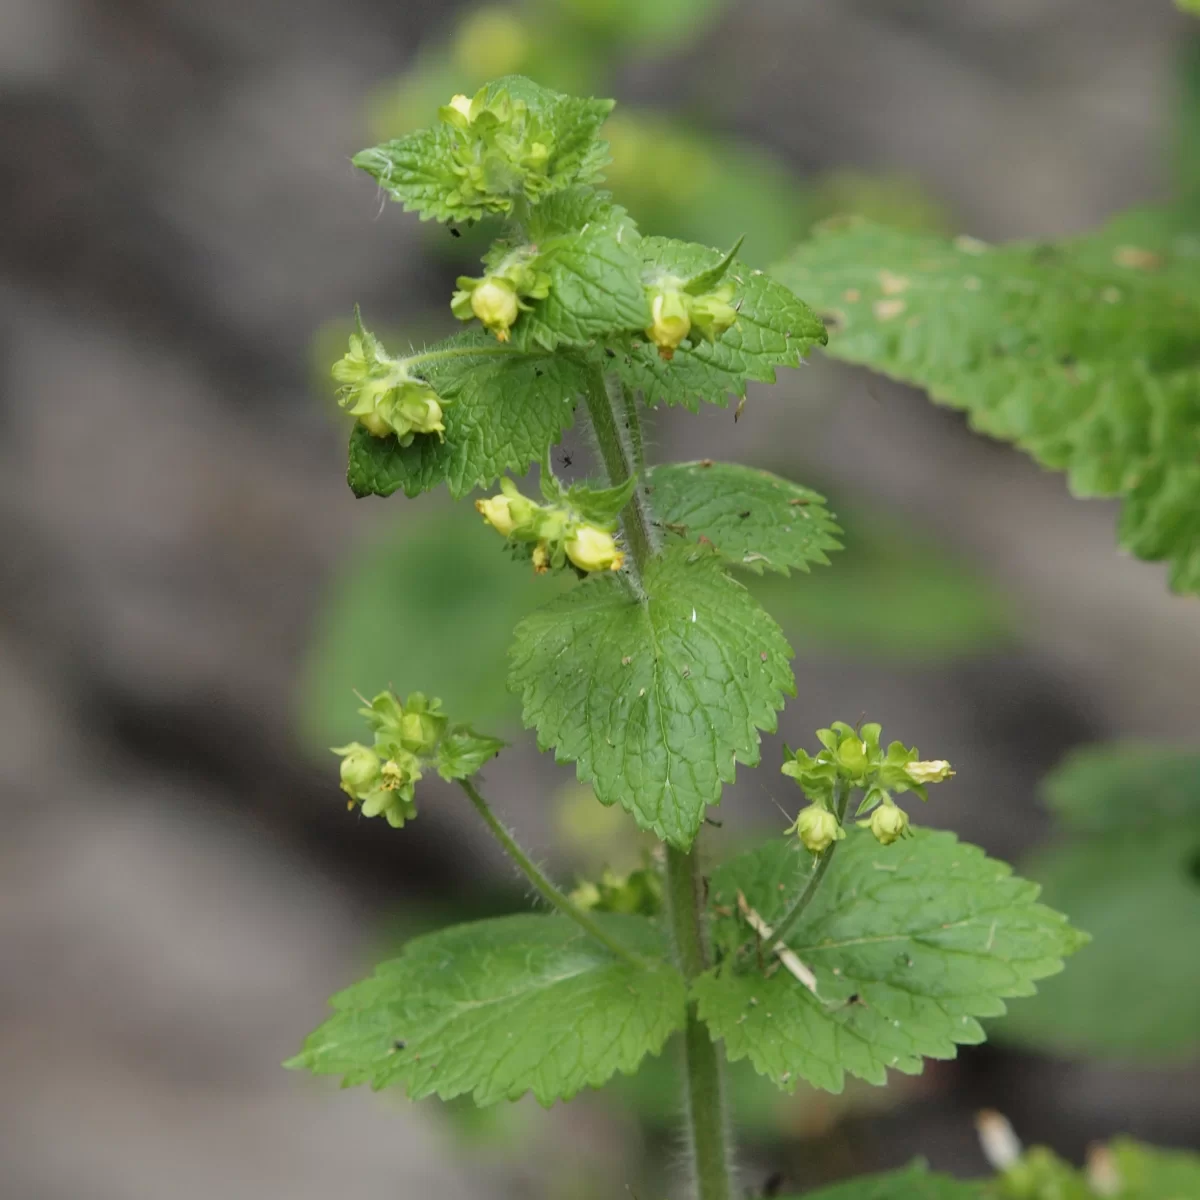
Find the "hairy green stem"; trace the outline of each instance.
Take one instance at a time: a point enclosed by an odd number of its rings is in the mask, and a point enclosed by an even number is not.
[[[684,1038],[689,1144],[698,1200],[729,1200],[733,1197],[729,1127],[721,1058],[706,1026],[700,1019],[694,1003],[688,1003]],[[593,370],[586,400],[596,441],[612,485],[617,487],[642,471],[642,434],[634,396],[613,377],[606,378],[598,368]],[[708,968],[709,959],[705,927],[705,896],[697,853],[666,846],[666,890],[676,956],[682,972],[689,982]],[[647,565],[657,547],[651,510],[640,482],[622,515],[624,535],[630,552],[629,574],[639,601],[645,602],[644,578]]]
[[[651,964],[605,932],[591,916],[576,905],[552,883],[520,847],[510,833],[497,818],[489,805],[469,779],[463,779],[458,782],[475,808],[499,843],[536,890],[548,903],[581,926],[589,935],[604,945],[617,956],[635,966],[645,968]]]
[[[592,426],[601,457],[612,485],[619,486],[638,473],[637,460],[633,447],[641,442],[640,424],[635,408],[626,408],[622,387],[619,381],[606,377],[597,366],[589,372],[589,386],[586,399]],[[644,573],[656,547],[652,518],[643,489],[639,484],[622,514],[623,531],[629,551],[629,576],[639,599],[645,599]],[[630,425],[629,431],[623,433],[622,424]]]
[[[692,1001],[688,1006],[684,1036],[687,1106],[691,1155],[699,1200],[729,1200],[733,1194],[731,1179],[731,1150],[722,1063],[708,1029]],[[704,926],[705,902],[697,851],[686,852],[667,846],[666,891],[673,935],[680,967],[689,982],[708,968],[709,958]]]
[[[823,851],[804,889],[776,926],[773,935],[776,941],[785,941],[787,935],[794,927],[813,899],[829,867],[838,844],[835,840]],[[835,785],[834,806],[839,825],[843,823],[850,796],[853,789],[844,781],[838,780]]]

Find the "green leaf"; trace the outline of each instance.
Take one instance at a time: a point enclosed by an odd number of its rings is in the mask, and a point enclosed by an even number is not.
[[[1173,826],[1200,830],[1200,753],[1192,750],[1132,741],[1083,748],[1073,751],[1043,783],[1048,804],[1069,829],[1087,833],[1130,831]]]
[[[783,968],[765,978],[752,961],[740,973],[730,952],[753,936],[737,916],[721,917],[715,932],[726,959],[692,985],[700,1014],[734,1060],[749,1056],[757,1070],[788,1089],[801,1078],[829,1091],[840,1092],[846,1072],[876,1084],[885,1084],[888,1067],[914,1075],[922,1069],[922,1057],[953,1058],[957,1044],[981,1042],[985,1035],[976,1018],[1003,1015],[1005,998],[1032,994],[1034,980],[1055,973],[1084,940],[1061,915],[1035,902],[1039,888],[949,833],[918,828],[914,837],[882,848],[867,831],[854,830],[840,846],[815,897],[787,942],[816,978],[819,999]],[[720,868],[711,878],[710,902],[722,911],[736,913],[739,890],[768,924],[775,924],[803,886],[813,861],[790,840],[779,839]]]
[[[947,1176],[931,1172],[922,1164],[918,1163],[901,1170],[861,1177],[805,1194],[803,1200],[982,1200],[984,1193],[980,1184],[960,1181]],[[784,1200],[801,1200],[795,1196]]]
[[[409,360],[448,402],[444,408],[444,441],[432,435],[420,436],[408,447],[401,447],[394,437],[376,438],[357,426],[350,439],[348,481],[356,496],[389,495],[400,489],[412,497],[445,481],[454,497],[462,496],[479,486],[487,487],[506,472],[524,473],[533,462],[540,461],[573,421],[575,403],[586,386],[585,368],[570,356],[526,353],[504,347],[482,332],[469,332],[452,337]]]
[[[1196,998],[1200,993],[1200,957],[1194,951],[1200,943],[1200,827],[1194,822],[1150,832],[1123,830],[1042,851],[1023,866],[1043,886],[1046,902],[1067,911],[1094,939],[1063,976],[1045,984],[1033,1001],[1016,1007],[997,1030],[997,1036],[1062,1054],[1175,1060],[1200,1053],[1200,1027],[1196,1019]]]
[[[529,243],[540,245],[552,237],[581,230],[586,226],[602,227],[618,237],[622,245],[632,248],[640,238],[637,227],[625,208],[613,202],[609,193],[589,187],[575,187],[552,195],[533,208],[525,228]]]
[[[827,551],[840,550],[839,530],[821,495],[761,469],[707,461],[661,465],[651,468],[646,477],[652,491],[653,510],[659,523],[691,541],[706,537],[729,563],[760,573],[765,569],[788,575],[791,567],[808,572],[812,563],[828,565]]]
[[[808,350],[827,341],[824,327],[814,312],[784,285],[734,260],[724,280],[734,286],[734,306],[740,309],[737,323],[712,343],[699,339],[681,344],[670,361],[662,360],[654,346],[634,337],[614,358],[612,365],[626,384],[641,391],[647,404],[680,404],[695,412],[701,399],[724,406],[730,397],[743,397],[749,380],[774,382],[777,366],[799,366]],[[643,260],[643,279],[649,282],[664,274],[687,280],[722,263],[723,252],[665,238],[643,238],[638,246]]]
[[[1110,1146],[1117,1172],[1122,1181],[1121,1200],[1187,1200],[1200,1195],[1200,1156],[1193,1152],[1161,1149],[1144,1145],[1128,1138],[1118,1138]]]
[[[785,694],[795,694],[788,663],[791,653],[777,626],[740,585],[726,576],[717,555],[680,546],[650,564],[644,582],[647,600],[636,599],[625,580],[617,576],[594,577],[520,622],[511,652],[510,686],[522,694],[524,723],[537,729],[540,748],[555,747],[557,761],[576,762],[579,780],[590,783],[603,804],[621,803],[643,828],[680,847],[689,846],[703,821],[705,806],[719,803],[722,784],[734,779],[736,762],[754,766],[759,761],[759,730],[773,731]]]
[[[480,770],[485,763],[498,754],[507,744],[501,740],[477,734],[467,726],[452,726],[442,738],[437,749],[437,768],[439,776],[448,781],[468,778]]]
[[[1200,0],[1176,0],[1176,5],[1182,11],[1194,15],[1200,16]]]
[[[634,237],[625,245],[622,226],[615,230],[602,222],[581,230],[549,238],[540,244],[540,252],[530,267],[549,276],[551,289],[545,299],[532,302],[532,310],[523,314],[513,329],[513,344],[519,348],[553,350],[561,345],[580,347],[646,327],[649,323],[648,306],[640,280],[639,263],[630,245],[637,245]]]
[[[586,1086],[599,1086],[617,1072],[632,1072],[647,1053],[656,1054],[684,1021],[685,985],[677,969],[667,964],[638,968],[616,958],[572,922],[559,916],[518,915],[452,927],[411,941],[400,958],[380,965],[373,976],[332,997],[336,1014],[307,1038],[303,1051],[285,1065],[343,1077],[344,1085],[403,1086],[414,1100],[435,1094],[446,1100],[469,1092],[477,1104],[486,1105],[532,1092],[542,1105],[569,1098]],[[644,917],[596,915],[605,930],[648,957],[666,952],[660,932]]]
[[[393,200],[400,202],[405,210],[419,212],[421,220],[464,221],[478,219],[486,213],[480,208],[448,203],[446,198],[458,184],[452,168],[452,141],[444,126],[420,130],[357,153],[352,160],[354,166],[369,173]]]
[[[835,323],[830,354],[926,388],[934,400],[967,410],[973,429],[1018,445],[1047,466],[1066,471],[1072,491],[1081,496],[1120,496],[1126,501],[1120,524],[1120,543],[1141,558],[1170,560],[1172,586],[1181,591],[1200,591],[1200,337],[1200,295],[1194,278],[1186,291],[1174,270],[1162,270],[1152,247],[1112,243],[1110,231],[1061,247],[1027,244],[992,247],[965,237],[950,242],[856,222],[826,228],[774,271],[778,278],[804,292]]]

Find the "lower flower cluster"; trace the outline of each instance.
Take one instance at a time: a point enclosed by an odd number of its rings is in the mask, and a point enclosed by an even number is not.
[[[889,845],[910,834],[910,818],[895,802],[892,794],[912,792],[927,800],[925,785],[949,779],[954,773],[947,760],[920,760],[918,751],[895,740],[883,751],[880,742],[881,726],[870,722],[857,728],[836,720],[830,727],[816,731],[823,748],[814,756],[802,750],[785,750],[789,757],[781,772],[794,778],[810,802],[787,832],[796,834],[809,851],[820,854],[845,836],[843,818],[850,792],[857,789],[864,793],[857,811],[859,825],[867,828],[882,845]]]

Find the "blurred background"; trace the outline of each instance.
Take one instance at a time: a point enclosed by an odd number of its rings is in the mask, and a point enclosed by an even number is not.
[[[1122,207],[1169,198],[1195,128],[1182,69],[1195,29],[1164,0],[519,0],[500,6],[353,0],[0,0],[0,889],[0,1196],[60,1200],[466,1197],[595,1198],[664,1195],[677,1148],[673,1047],[638,1076],[545,1113],[530,1102],[486,1111],[347,1091],[278,1067],[325,1014],[325,999],[415,933],[457,918],[519,909],[526,897],[455,791],[429,780],[403,836],[345,811],[328,747],[355,734],[355,689],[422,688],[516,746],[487,771],[487,794],[562,879],[638,860],[632,828],[535,753],[502,683],[507,630],[547,592],[506,558],[472,510],[441,495],[355,502],[344,482],[346,427],[327,370],[342,349],[354,303],[393,349],[448,331],[451,283],[482,247],[406,216],[348,163],[356,149],[426,123],[452,93],[515,70],[557,87],[617,97],[609,184],[646,228],[725,246],[745,231],[745,258],[765,268],[822,217],[851,210],[908,227],[999,238],[1060,236],[1091,228]],[[781,741],[808,746],[818,724],[865,715],[959,771],[920,814],[1053,881],[1057,832],[1038,795],[1041,781],[1073,746],[1128,736],[1194,740],[1200,639],[1196,600],[1170,597],[1162,570],[1117,555],[1112,506],[1070,500],[1060,478],[968,433],[961,418],[877,377],[820,360],[754,389],[737,425],[729,409],[655,415],[653,454],[750,460],[828,493],[846,534],[834,566],[758,588],[796,646],[799,694],[764,747],[764,770],[739,774],[706,850],[725,855],[755,829],[779,829],[798,799],[774,769]],[[787,1096],[733,1071],[748,1188],[780,1175],[793,1188],[926,1156],[941,1170],[982,1172],[971,1116],[984,1105],[1008,1112],[1021,1135],[1078,1159],[1088,1143],[1122,1130],[1168,1145],[1200,1144],[1195,993],[1157,980],[1154,953],[1194,962],[1200,933],[1200,858],[1138,930],[1150,955],[1134,982],[1101,937],[1071,992],[1047,991],[989,1044],[881,1089]],[[576,431],[555,456],[586,470],[586,444]]]

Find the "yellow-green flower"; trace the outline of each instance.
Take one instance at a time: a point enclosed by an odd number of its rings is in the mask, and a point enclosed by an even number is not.
[[[573,535],[567,538],[564,544],[566,555],[575,566],[584,571],[620,570],[624,562],[624,554],[618,547],[612,534],[591,525],[583,524],[578,527]]]
[[[909,819],[907,813],[889,800],[882,803],[874,811],[866,823],[874,836],[882,845],[889,845],[909,834]]]
[[[668,361],[673,357],[675,349],[688,337],[692,323],[688,296],[674,286],[661,286],[651,289],[649,298],[652,323],[645,331],[646,335],[658,348],[660,357]]]

